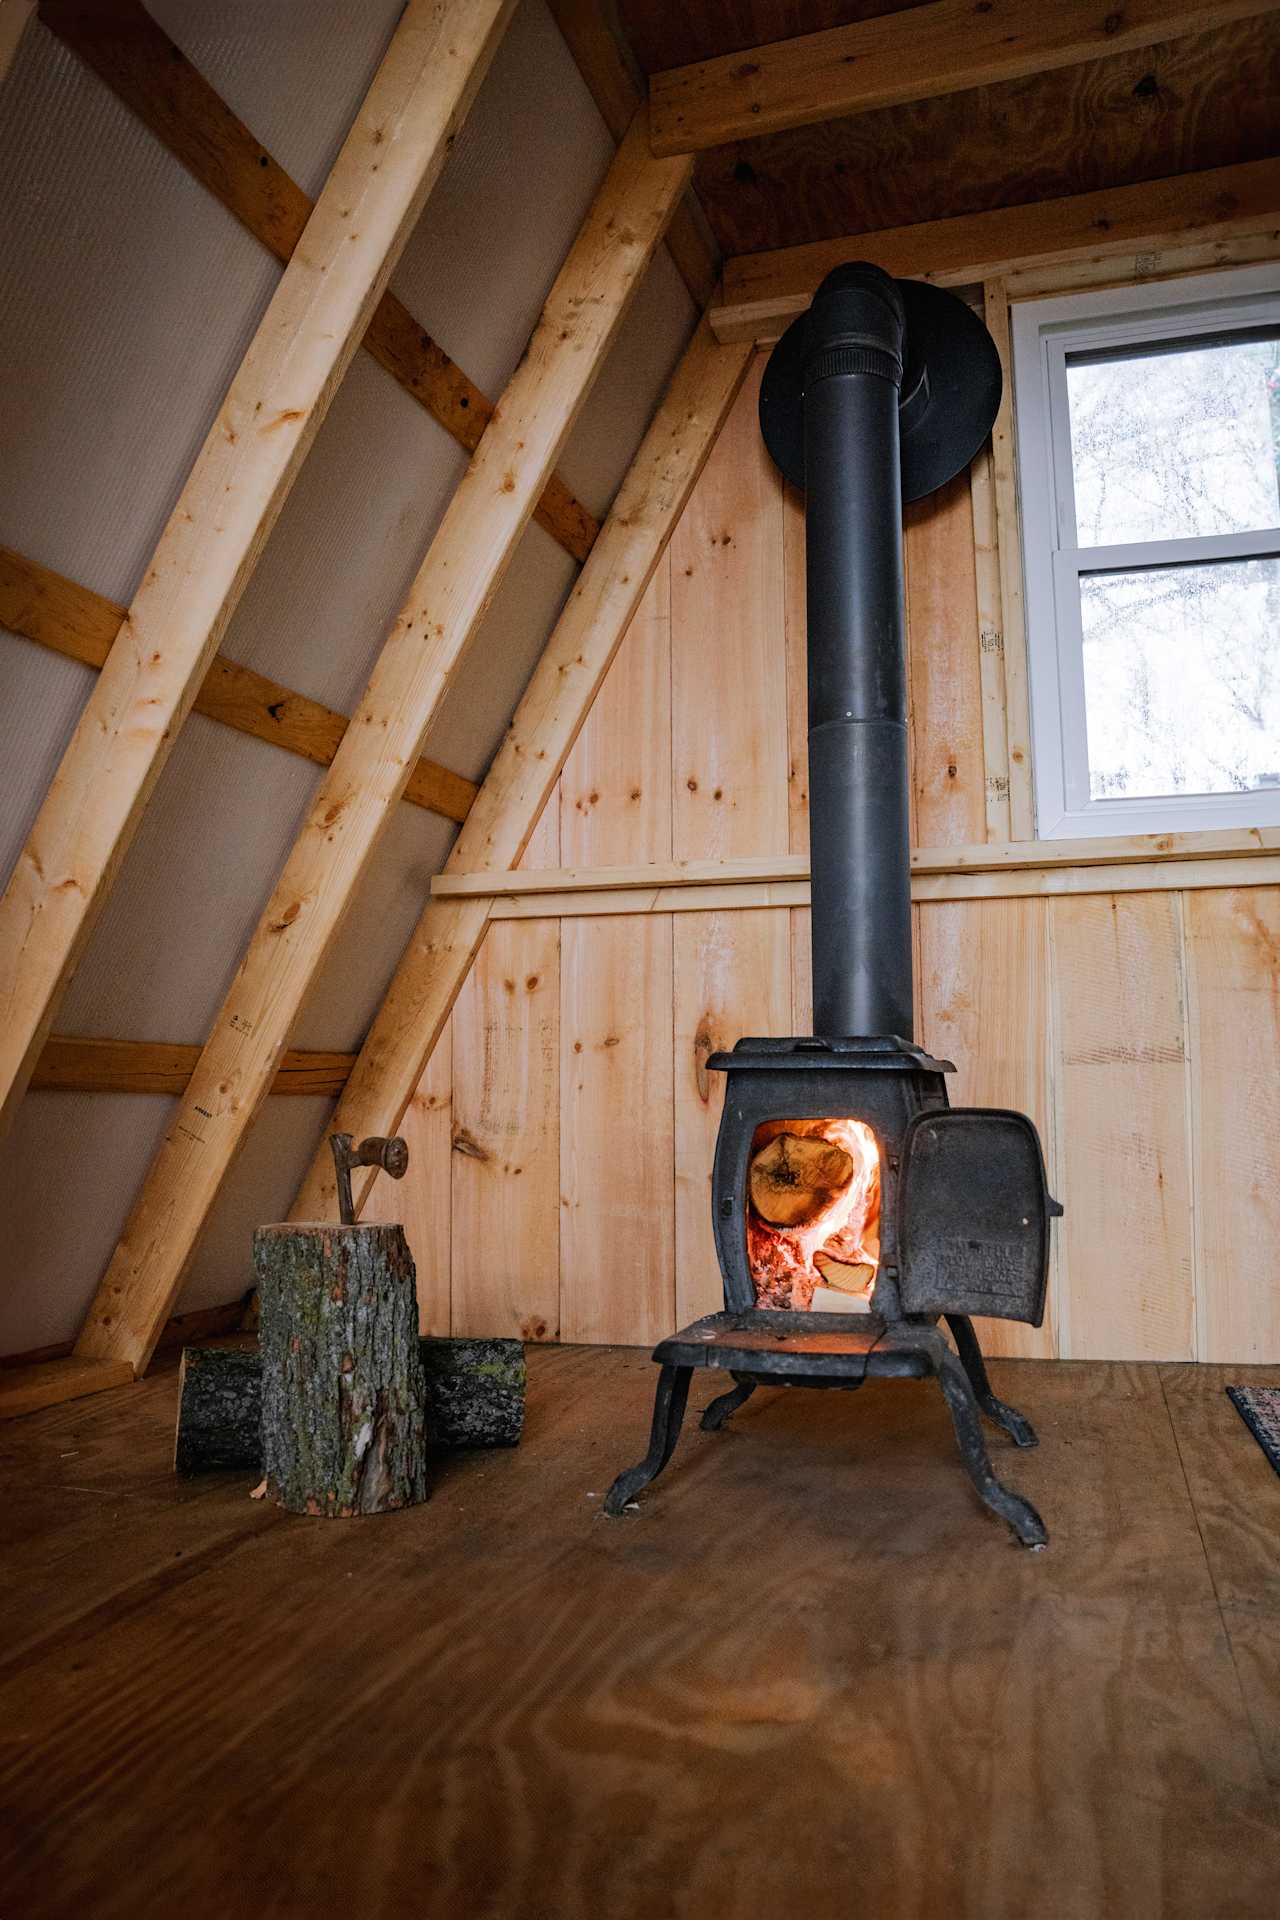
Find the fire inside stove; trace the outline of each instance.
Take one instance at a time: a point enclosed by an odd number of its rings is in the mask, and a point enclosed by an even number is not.
[[[747,1251],[758,1307],[774,1309],[849,1312],[868,1311],[880,1252],[880,1159],[875,1135],[869,1125],[856,1119],[826,1118],[805,1120],[770,1120],[755,1129],[750,1157]]]

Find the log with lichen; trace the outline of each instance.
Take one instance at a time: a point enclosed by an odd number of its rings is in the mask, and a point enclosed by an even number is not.
[[[424,1386],[419,1344],[414,1264],[401,1226],[381,1223],[345,1225],[283,1223],[257,1229],[254,1256],[261,1310],[263,1467],[268,1495],[293,1512],[339,1517],[388,1512],[426,1499]]]
[[[514,1339],[432,1338],[420,1341],[424,1378],[427,1446],[453,1450],[512,1447],[522,1438],[527,1371],[522,1343]],[[180,1393],[175,1463],[179,1472],[189,1474],[225,1467],[261,1474],[261,1358],[257,1348],[215,1347],[186,1349],[183,1357],[184,1381],[199,1384],[199,1397]]]

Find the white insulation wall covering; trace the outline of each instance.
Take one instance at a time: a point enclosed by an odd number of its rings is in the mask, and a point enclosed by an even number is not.
[[[44,27],[33,21],[0,88],[0,542],[119,601],[129,599],[281,269]],[[62,1033],[198,1042],[204,1037],[320,777],[308,763],[193,714],[177,743],[55,1025]],[[425,328],[492,398],[516,366],[544,299],[612,155],[612,143],[541,0],[523,1],[392,283]],[[466,463],[460,448],[367,355],[356,355],[222,645],[229,655],[332,706],[350,710]],[[29,1094],[0,1169],[0,1353],[72,1339],[171,1110],[161,1097]],[[148,0],[157,20],[309,194],[317,194],[401,11],[396,0]],[[365,1031],[456,829],[420,809],[403,805],[389,827],[292,1039],[299,1046],[353,1049]],[[577,571],[557,543],[531,525],[425,749],[470,778],[482,777]],[[694,322],[691,301],[664,252],[655,263],[564,452],[560,472],[595,515],[604,514]],[[0,631],[0,870],[8,874],[93,680],[90,670]],[[246,1289],[251,1227],[285,1210],[330,1111],[327,1100],[270,1100],[225,1188],[186,1282],[184,1308],[229,1301]]]

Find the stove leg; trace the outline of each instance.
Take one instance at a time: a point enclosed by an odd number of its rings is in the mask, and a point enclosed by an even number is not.
[[[604,1498],[603,1511],[610,1516],[619,1516],[636,1494],[651,1483],[668,1464],[678,1440],[685,1412],[692,1368],[666,1365],[661,1368],[656,1393],[649,1451],[643,1462],[619,1475]]]
[[[757,1382],[735,1372],[732,1376],[737,1383],[734,1388],[723,1393],[710,1402],[703,1412],[700,1423],[702,1431],[719,1431],[726,1425],[730,1417],[742,1406],[755,1390]]]
[[[939,1351],[935,1356],[936,1374],[951,1413],[962,1461],[976,1490],[985,1505],[1007,1523],[1024,1546],[1036,1548],[1047,1545],[1048,1533],[1035,1507],[1002,1484],[994,1474],[984,1443],[978,1405],[969,1379],[957,1358],[937,1335]]]
[[[995,1423],[1008,1433],[1016,1446],[1024,1449],[1038,1445],[1038,1436],[1028,1420],[1018,1412],[997,1398],[992,1391],[980,1345],[970,1319],[965,1315],[947,1314],[945,1318],[956,1342],[960,1360],[981,1410]]]

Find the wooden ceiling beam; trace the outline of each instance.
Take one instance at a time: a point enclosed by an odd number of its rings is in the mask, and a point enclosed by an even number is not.
[[[290,261],[314,204],[136,0],[40,0],[40,20],[79,56],[202,185],[284,264]],[[362,345],[468,453],[474,450],[493,412],[493,403],[437,345],[398,298],[387,291],[373,312]],[[585,561],[599,525],[558,476],[551,475],[533,516],[577,562]]]
[[[1280,159],[1273,158],[1133,185],[850,236],[733,259],[726,263],[723,291],[710,316],[717,339],[769,343],[808,305],[821,280],[836,266],[852,260],[869,259],[896,276],[924,278],[941,285],[966,285],[1018,271],[1275,232],[1280,226]]]
[[[202,1051],[198,1045],[59,1035],[49,1036],[31,1079],[31,1091],[181,1095],[186,1091]],[[288,1049],[282,1056],[269,1092],[273,1095],[323,1095],[336,1098],[347,1082],[356,1056],[351,1053]]]
[[[628,473],[598,542],[556,626],[447,864],[447,871],[504,873],[518,863],[727,416],[752,358],[749,346],[718,346],[705,319],[687,350]],[[490,899],[430,899],[367,1037],[332,1126],[361,1135],[398,1128],[484,935]],[[335,1202],[332,1157],[317,1156],[291,1210],[293,1219],[332,1218]],[[370,1182],[356,1189],[361,1205]]]
[[[127,609],[8,548],[0,547],[0,627],[99,670],[103,667]],[[350,723],[349,718],[218,653],[193,701],[195,712],[322,766],[329,766]],[[404,796],[408,801],[459,823],[463,821],[477,790],[474,782],[427,758],[419,760]]]
[[[138,1372],[145,1368],[213,1203],[271,1083],[294,1022],[405,784],[417,754],[489,605],[689,178],[691,162],[654,159],[642,110],[617,155],[549,296],[541,320],[433,540],[383,649],[353,722],[326,776],[255,932],[94,1299],[76,1350],[83,1357],[129,1361]]]
[[[0,904],[0,1134],[7,1127],[150,795],[312,441],[436,178],[513,8],[514,0],[410,0],[321,196],[192,469],[79,722]]]
[[[550,10],[581,75],[615,141],[621,140],[645,94],[644,78],[630,60],[607,0],[549,0]],[[699,311],[705,310],[717,287],[721,262],[695,194],[690,190],[673,217],[665,244]]]
[[[934,0],[926,5],[656,73],[649,82],[654,151],[661,154],[693,153],[787,129],[1008,80],[1142,48],[1275,10],[1274,0],[1131,0],[1120,8],[1106,0],[990,0]]]

